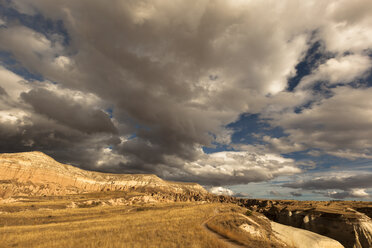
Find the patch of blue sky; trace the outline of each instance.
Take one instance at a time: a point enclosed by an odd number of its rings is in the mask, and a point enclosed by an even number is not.
[[[33,72],[31,72],[24,67],[23,68],[22,64],[17,61],[10,52],[4,51],[0,51],[0,64],[8,70],[24,78],[25,80],[30,81],[44,81],[44,80],[43,76],[37,73]]]
[[[242,114],[237,122],[231,123],[226,126],[234,131],[232,138],[232,143],[255,144],[263,144],[259,137],[262,135],[266,135],[277,138],[287,136],[281,127],[271,127],[268,122],[260,118],[260,114]],[[293,91],[303,77],[309,75],[319,64],[323,63],[328,59],[334,57],[335,55],[325,51],[324,45],[322,41],[316,41],[309,48],[304,58],[296,67],[296,75],[288,80],[288,84],[287,91]],[[320,82],[314,86],[314,91],[318,91],[320,94],[324,94],[327,97],[331,96],[331,91],[323,87],[323,83]],[[310,108],[314,102],[309,102],[296,108],[294,112],[300,113],[303,109]]]
[[[261,119],[259,114],[242,114],[236,122],[231,123],[227,125],[227,129],[228,128],[234,131],[234,132],[231,138],[233,143],[248,144],[261,143],[260,138],[256,135],[267,135],[278,138],[279,137],[287,136],[281,127],[271,127],[267,121],[263,119]]]
[[[229,145],[223,145],[216,143],[212,143],[213,147],[202,147],[204,153],[208,154],[220,152],[227,151],[235,151],[235,149]]]
[[[136,133],[134,133],[130,135],[127,137],[127,140],[131,140],[137,137]]]
[[[366,77],[360,79],[353,82],[350,82],[349,85],[354,88],[365,87],[372,87],[372,69],[370,69]],[[370,55],[370,59],[372,60],[372,55]]]
[[[4,19],[8,22],[18,22],[23,25],[38,32],[43,34],[50,39],[53,35],[57,34],[62,37],[62,45],[67,46],[70,41],[70,37],[64,25],[62,20],[53,20],[45,17],[39,13],[37,13],[34,15],[30,15],[22,13],[11,7],[9,7],[9,4],[2,4],[0,1],[0,18]]]
[[[347,159],[341,158],[326,154],[323,154],[319,156],[312,156],[308,154],[309,150],[303,150],[305,151],[300,151],[288,153],[286,154],[282,154],[283,157],[293,159],[297,161],[301,160],[308,159],[314,162],[318,165],[320,165],[324,169],[328,169],[334,165],[338,163],[340,163],[344,161],[347,161]]]
[[[108,117],[113,118],[113,108],[108,108],[106,110],[105,108],[105,112],[110,116]]]
[[[334,157],[329,155],[324,158],[319,158],[319,162],[318,163],[322,166],[317,170],[322,171],[329,171],[329,169],[332,169],[337,171],[341,171],[362,172],[372,172],[372,159],[362,158],[360,158],[352,160],[345,158]],[[327,160],[328,157],[329,158],[332,157],[332,160]],[[313,159],[314,161],[317,159]]]
[[[352,160],[327,154],[322,154],[318,156],[312,156],[308,154],[309,150],[303,150],[305,151],[291,152],[293,153],[282,154],[283,157],[293,159],[298,162],[303,161],[311,161],[315,163],[317,167],[311,168],[305,168],[309,172],[325,172],[336,171],[349,170],[358,171],[362,170],[367,171],[372,171],[372,159],[360,158]]]
[[[316,101],[309,101],[299,106],[297,106],[294,108],[294,112],[297,114],[303,113],[302,112],[303,110],[311,108],[312,106]]]
[[[303,60],[296,65],[296,74],[292,77],[288,79],[288,83],[287,90],[292,92],[300,82],[302,78],[308,75],[321,64],[327,60],[335,57],[336,54],[327,51],[322,41],[315,41],[312,45],[308,50]],[[363,87],[372,87],[372,68],[367,74],[367,76],[360,78],[350,82],[346,82],[329,85],[327,81],[320,81],[316,82],[312,88],[314,92],[322,95],[327,98],[332,96],[332,92],[330,89],[334,88],[339,86],[348,85],[354,88]],[[372,53],[370,50],[368,53],[371,60],[372,58]],[[344,56],[352,53],[349,52],[344,54]],[[312,104],[306,104],[309,106]]]
[[[261,136],[266,135],[277,138],[287,136],[281,127],[272,127],[268,124],[266,120],[260,118],[260,114],[242,114],[236,122],[230,123],[225,127],[233,131],[231,138],[231,144],[264,144],[260,137]],[[213,143],[211,147],[203,147],[203,151],[206,153],[211,153],[225,151],[234,151],[234,148],[229,145]]]
[[[283,157],[287,158],[296,159],[294,160],[301,159],[302,159],[306,157],[313,158],[314,158],[314,157],[308,154],[309,150],[303,150],[305,151],[300,151],[292,152],[284,154],[283,153]]]
[[[352,170],[355,170],[368,172],[372,172],[372,159],[360,158],[362,159],[352,160],[347,163],[349,164],[344,165],[340,165],[343,166],[352,167]]]
[[[303,77],[309,75],[314,69],[318,67],[318,65],[325,62],[326,60],[335,56],[334,54],[327,52],[325,52],[324,44],[320,41],[315,41],[308,50],[303,60],[297,64],[295,68],[296,70],[296,74],[292,77],[288,79],[288,83],[287,90],[292,92],[295,88],[300,82]]]
[[[335,93],[331,90],[333,89],[342,86],[349,86],[353,88],[368,87],[372,87],[372,68],[367,74],[365,77],[357,79],[353,81],[349,82],[338,83],[330,84],[329,85],[327,81],[319,81],[315,82],[312,88],[313,93],[321,95],[323,99],[326,98],[331,98],[334,94]],[[300,106],[295,107],[294,112],[297,113],[301,113],[303,110],[311,108],[313,104],[317,102],[317,100],[312,100],[305,103]]]

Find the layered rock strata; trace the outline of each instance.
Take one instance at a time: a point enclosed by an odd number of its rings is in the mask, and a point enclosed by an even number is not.
[[[201,186],[194,183],[182,183],[166,181],[161,179],[155,175],[147,174],[113,174],[96,172],[83,170],[70,165],[62,164],[41,152],[26,152],[24,153],[16,153],[0,154],[0,197],[5,198],[5,197],[21,195],[61,195],[100,191],[121,191],[141,189],[164,191],[170,192],[176,194],[201,195],[209,193]]]

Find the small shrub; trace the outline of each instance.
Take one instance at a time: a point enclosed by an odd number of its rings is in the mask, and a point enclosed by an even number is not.
[[[246,212],[246,216],[251,216],[252,215],[252,211],[251,210],[247,210]]]

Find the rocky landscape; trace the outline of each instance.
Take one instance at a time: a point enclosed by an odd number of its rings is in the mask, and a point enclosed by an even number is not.
[[[70,165],[62,164],[41,152],[28,152],[24,153],[12,153],[0,155],[0,197],[5,198],[13,196],[31,196],[75,194],[102,191],[126,191],[130,190],[143,191],[152,191],[155,187],[157,192],[166,191],[166,192],[181,196],[188,196],[197,198],[200,195],[207,195],[208,193],[203,187],[195,183],[183,183],[166,181],[161,179],[155,175],[147,174],[116,174],[102,173],[83,170]]]
[[[342,201],[332,201],[328,202],[314,201],[303,201],[283,200],[275,201],[269,200],[241,199],[239,203],[253,210],[262,213],[271,220],[289,226],[305,229],[331,238],[337,240],[346,247],[357,248],[372,247],[372,223],[371,219],[372,202]]]
[[[208,214],[209,219],[204,221],[205,225],[211,227],[206,229],[218,236],[226,237],[241,246],[252,247],[299,247],[337,247],[358,248],[372,247],[372,204],[368,202],[335,201],[327,202],[282,200],[247,199],[213,195],[197,184],[165,181],[154,175],[109,174],[82,170],[72,166],[59,163],[50,157],[40,152],[29,152],[25,153],[0,154],[0,226],[6,227],[12,218],[19,218],[16,213],[37,213],[41,210],[46,211],[79,211],[79,209],[112,208],[119,207],[128,211],[146,206],[162,206],[162,204],[190,204],[197,209],[204,204],[215,210]],[[234,211],[226,211],[221,213],[220,209],[230,205],[235,206]],[[28,221],[23,219],[23,223]]]

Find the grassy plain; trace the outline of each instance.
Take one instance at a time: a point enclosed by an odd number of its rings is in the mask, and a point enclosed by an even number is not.
[[[79,196],[25,199],[19,202],[0,204],[0,247],[107,247],[205,247],[222,248],[228,246],[206,230],[203,223],[218,213],[243,210],[235,205],[215,203],[168,203],[142,204],[126,206],[108,206],[94,205],[71,208],[65,208],[73,200],[93,198],[98,197],[93,195]]]
[[[233,209],[236,211],[226,211],[226,209],[222,209],[220,213],[214,216],[206,222],[206,226],[210,229],[219,234],[229,239],[234,241],[241,246],[252,248],[263,248],[284,247],[283,244],[279,243],[277,239],[273,236],[273,232],[271,228],[270,222],[263,220],[258,213],[254,213],[249,211],[242,212],[243,209]],[[250,223],[252,227],[259,227],[259,232],[255,235],[254,228],[252,233],[243,230],[240,226],[246,223]]]

